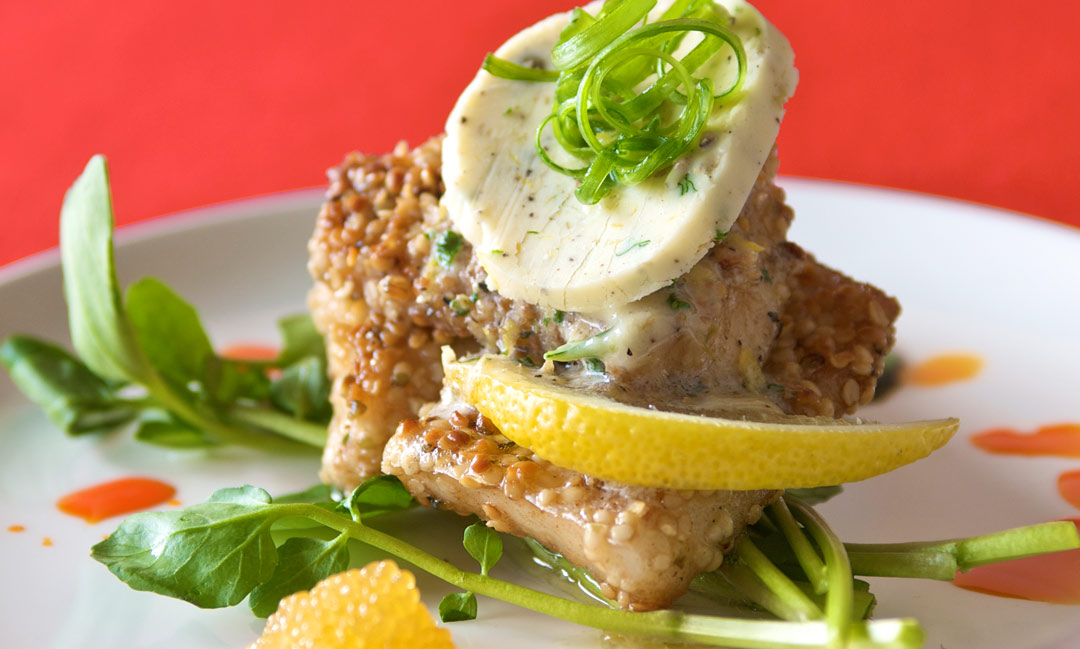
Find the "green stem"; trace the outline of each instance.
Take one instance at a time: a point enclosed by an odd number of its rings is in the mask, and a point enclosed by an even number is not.
[[[769,506],[770,520],[773,520],[783,533],[808,579],[813,586],[816,594],[824,594],[827,589],[827,580],[824,564],[802,529],[795,520],[783,498]]]
[[[832,649],[840,649],[847,646],[850,633],[853,604],[852,574],[848,556],[842,543],[813,508],[793,497],[783,497],[793,509],[795,517],[805,526],[824,553],[828,577],[825,615],[829,630],[828,646]]]
[[[240,428],[227,425],[202,414],[154,373],[150,372],[137,379],[146,389],[149,395],[162,407],[193,427],[208,432],[214,441],[221,444],[232,444],[248,446],[264,450],[274,450],[294,453],[301,449],[310,451],[310,445],[301,445],[295,441],[277,436],[261,434]]]
[[[1041,554],[1077,549],[1080,545],[1080,536],[1077,532],[1077,527],[1068,520],[1056,520],[1051,523],[1043,523],[999,531],[980,536],[942,541],[919,541],[911,543],[849,543],[845,545],[850,553],[899,554],[914,560],[926,560],[921,555],[936,553],[946,554],[954,558],[958,570],[965,572],[975,567]],[[922,574],[901,573],[894,577],[922,577]],[[930,579],[953,579],[955,573],[947,577],[933,577]],[[897,559],[896,566],[903,566],[903,559]]]
[[[327,431],[325,426],[307,422],[277,411],[237,404],[229,410],[230,417],[241,422],[271,431],[289,439],[320,449],[325,445],[327,438]]]
[[[739,579],[738,570],[749,575],[749,570],[734,565],[722,567],[716,571],[699,575],[691,583],[691,591],[727,606],[759,606],[786,620],[794,620],[795,618],[781,612],[782,608],[775,610],[767,606],[752,593],[745,589],[742,582],[735,584]],[[876,602],[875,596],[866,590],[856,590],[854,594],[853,621],[868,619]],[[820,608],[825,605],[825,596],[816,593],[810,582],[794,581],[795,585]],[[757,579],[750,576],[749,581],[767,594],[768,592]]]
[[[749,569],[771,593],[769,610],[785,619],[808,620],[823,619],[822,611],[782,572],[755,546],[748,536],[742,535],[736,543],[737,560],[739,564]],[[774,611],[773,599],[782,601],[783,612]]]
[[[281,504],[283,516],[305,516],[405,561],[458,588],[497,599],[543,614],[588,627],[630,634],[658,636],[688,640],[738,649],[791,649],[821,647],[833,634],[824,622],[789,622],[733,619],[689,614],[669,610],[637,613],[574,602],[497,579],[463,571],[453,565],[399,539],[310,504]],[[913,619],[876,621],[852,626],[850,649],[913,649],[922,645],[923,631]]]
[[[950,553],[925,551],[913,552],[872,552],[849,550],[848,553],[853,573],[862,576],[919,578],[950,581],[955,577],[958,567],[954,556]]]

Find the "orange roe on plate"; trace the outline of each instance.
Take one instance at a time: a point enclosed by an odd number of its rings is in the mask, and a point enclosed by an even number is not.
[[[90,523],[95,523],[108,518],[146,509],[169,501],[176,494],[176,488],[166,483],[148,478],[133,477],[115,480],[70,493],[59,500],[56,505],[60,511],[83,519]]]
[[[421,604],[413,575],[401,569],[392,561],[380,561],[324,579],[309,591],[301,591],[281,600],[277,611],[268,619],[262,635],[249,649],[293,649],[299,647],[315,647],[325,649],[453,649],[449,631],[437,627],[425,607]]]
[[[1080,548],[977,567],[966,573],[958,574],[953,583],[961,588],[1000,596],[1063,604],[1080,604]],[[1069,519],[1079,527],[1080,519]]]
[[[982,359],[974,354],[962,353],[952,353],[933,357],[923,362],[905,369],[902,373],[902,382],[906,384],[927,387],[939,386],[972,379],[980,372],[984,364]]]
[[[1080,457],[1080,423],[1063,423],[1040,427],[1033,433],[1022,433],[1014,429],[1007,428],[993,429],[972,436],[971,441],[978,447],[991,453],[1042,456]]]
[[[22,525],[12,525],[7,528],[8,532],[16,533],[25,531],[26,528]]]

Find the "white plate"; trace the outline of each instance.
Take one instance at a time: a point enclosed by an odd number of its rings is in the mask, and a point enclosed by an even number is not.
[[[784,179],[798,216],[791,237],[828,264],[894,293],[905,307],[899,326],[899,350],[909,361],[956,349],[975,352],[987,360],[978,379],[937,389],[905,388],[866,414],[884,421],[955,415],[964,422],[954,442],[927,460],[852,487],[821,510],[845,540],[898,541],[970,535],[1078,514],[1055,494],[1055,475],[1077,464],[1066,460],[995,457],[973,449],[969,434],[997,424],[1029,429],[1044,423],[1080,419],[1080,346],[1075,335],[1080,319],[1080,237],[1076,231],[982,207],[918,195],[841,184]],[[218,487],[251,483],[279,494],[314,484],[318,459],[273,457],[248,452],[172,453],[134,443],[128,434],[67,439],[19,395],[0,371],[0,635],[8,648],[141,648],[242,647],[256,637],[262,625],[244,608],[203,612],[181,602],[130,590],[87,556],[89,547],[114,527],[118,520],[91,525],[59,513],[53,505],[61,494],[108,479],[140,473],[173,482],[183,503],[197,503]],[[148,273],[165,279],[199,308],[217,344],[276,341],[275,318],[304,308],[306,242],[321,194],[306,191],[199,210],[120,232],[117,259],[122,285]],[[915,616],[929,632],[927,647],[1035,649],[1080,648],[1080,609],[976,594],[938,582],[876,579],[877,617]],[[0,270],[0,337],[22,331],[59,341],[68,339],[55,251]],[[481,598],[479,621],[450,625],[459,647],[597,647],[602,635]],[[457,534],[461,522],[421,511],[421,520],[436,522],[421,543],[466,565]],[[447,588],[432,579],[420,578],[426,602],[435,603]],[[521,579],[510,560],[495,569]],[[7,532],[15,524],[26,526],[24,533]]]

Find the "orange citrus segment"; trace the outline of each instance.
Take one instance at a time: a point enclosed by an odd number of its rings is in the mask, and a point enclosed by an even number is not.
[[[294,649],[300,647],[315,647],[325,649],[453,649],[449,632],[436,626],[428,612],[420,602],[413,574],[400,569],[393,561],[380,561],[326,578],[309,591],[301,591],[281,600],[278,609],[267,621],[263,634],[249,649]]]
[[[504,357],[488,356],[459,363],[447,347],[443,357],[446,385],[490,419],[508,438],[557,465],[593,476],[636,485],[685,489],[721,489],[740,490],[821,486],[856,481],[882,474],[923,457],[945,444],[959,427],[956,419],[886,424],[853,423],[849,421],[769,414],[766,421],[718,418],[666,412],[622,404],[592,393],[560,384],[548,370],[528,370]]]

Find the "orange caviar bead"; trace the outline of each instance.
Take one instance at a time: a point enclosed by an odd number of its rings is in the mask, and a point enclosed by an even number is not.
[[[281,600],[278,609],[267,621],[263,634],[249,649],[292,649],[296,647],[315,647],[325,649],[453,649],[449,632],[436,626],[427,610],[420,602],[414,576],[409,572],[401,569],[392,561],[381,561],[329,577],[320,582],[310,591],[301,591]]]

